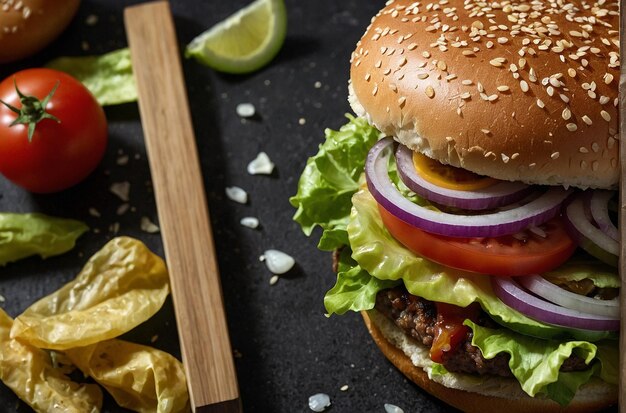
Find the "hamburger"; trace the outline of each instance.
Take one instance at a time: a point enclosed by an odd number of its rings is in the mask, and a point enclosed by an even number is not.
[[[391,0],[372,20],[351,57],[349,102],[356,115],[337,131],[328,129],[317,154],[309,158],[291,202],[297,211],[294,217],[308,236],[319,226],[323,230],[318,247],[333,252],[337,281],[323,299],[329,315],[360,311],[371,335],[386,357],[418,386],[447,403],[465,411],[593,412],[617,403],[619,311],[619,234],[616,224],[619,166],[618,131],[619,7],[617,1],[580,2],[482,2],[447,0],[429,3]]]

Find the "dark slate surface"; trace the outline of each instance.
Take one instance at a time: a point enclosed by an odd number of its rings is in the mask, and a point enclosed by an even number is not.
[[[349,107],[346,99],[350,52],[372,17],[382,5],[382,1],[287,0],[289,19],[288,39],[272,65],[250,76],[224,76],[192,61],[183,61],[190,103],[214,229],[231,336],[245,412],[308,412],[308,397],[319,392],[330,394],[333,412],[384,412],[384,403],[396,404],[407,412],[446,412],[453,411],[406,380],[380,355],[357,314],[325,318],[322,297],[334,282],[329,255],[316,250],[318,232],[309,240],[291,220],[294,211],[287,201],[296,191],[297,180],[307,157],[315,153],[326,127],[339,128]],[[19,189],[0,177],[0,211],[39,212],[84,220],[93,230],[81,238],[78,247],[68,254],[43,261],[37,258],[27,259],[0,269],[0,294],[7,299],[2,306],[14,317],[37,299],[57,289],[76,275],[87,258],[114,236],[108,227],[117,222],[120,226],[119,234],[138,237],[157,253],[163,255],[160,237],[140,231],[139,224],[142,215],[157,221],[137,105],[127,104],[106,109],[110,130],[110,143],[103,163],[82,185],[55,195],[36,196]],[[126,46],[122,15],[123,7],[138,2],[115,0],[83,0],[79,13],[67,31],[54,44],[30,60],[0,67],[2,79],[17,69],[39,66],[60,55],[100,54]],[[184,0],[171,2],[181,45],[246,4],[247,0],[217,1]],[[145,345],[157,336],[153,345],[179,356],[172,305],[169,301],[156,316],[126,336]],[[268,284],[271,274],[258,259],[266,248],[279,248],[295,257],[298,267],[272,287]],[[267,152],[278,168],[271,177],[247,175],[246,165],[261,151]],[[113,182],[130,181],[132,210],[119,217],[115,212],[122,202],[107,190]],[[0,384],[0,412],[27,412],[32,411]],[[251,199],[247,205],[236,204],[225,198],[224,188],[235,184],[247,190]],[[244,102],[254,103],[258,117],[244,121],[236,115],[235,106]],[[238,224],[243,216],[258,216],[262,227],[253,231]],[[110,399],[106,399],[104,412],[124,412]],[[116,160],[122,154],[131,157],[127,166],[117,165]],[[93,206],[103,215],[98,219],[88,212]],[[90,15],[99,17],[95,25],[86,24]]]

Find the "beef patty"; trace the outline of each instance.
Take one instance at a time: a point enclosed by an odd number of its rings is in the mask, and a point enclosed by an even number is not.
[[[378,292],[376,302],[376,309],[394,322],[396,326],[417,341],[430,348],[433,344],[437,311],[435,303],[420,297],[412,295],[402,286]],[[479,348],[471,344],[472,334],[471,330],[466,338],[459,346],[444,354],[442,364],[450,372],[493,375],[505,377],[513,376],[508,366],[509,354],[501,353],[491,359],[485,359]],[[589,368],[581,357],[572,354],[563,364],[560,370],[564,372],[579,371]],[[502,328],[489,317],[486,313],[481,311],[477,324],[489,328]]]

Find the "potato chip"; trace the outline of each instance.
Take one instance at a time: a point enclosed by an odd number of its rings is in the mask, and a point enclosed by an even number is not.
[[[102,406],[102,392],[96,384],[80,384],[72,381],[59,370],[54,368],[49,353],[9,337],[13,321],[10,316],[0,309],[0,380],[20,398],[37,412],[46,413],[99,413]]]
[[[85,347],[68,350],[65,353],[74,364],[86,375],[91,377],[108,391],[120,406],[142,413],[169,413],[188,412],[190,408],[185,375],[182,363],[168,353],[146,346],[140,345],[117,339],[113,339]]]
[[[140,241],[126,237],[118,237],[108,243],[90,259],[76,278],[55,292],[36,302],[15,319],[11,333],[11,338],[18,338],[40,348],[60,350],[89,345],[119,336],[148,319],[160,309],[169,293],[168,274],[163,260],[152,252]]]

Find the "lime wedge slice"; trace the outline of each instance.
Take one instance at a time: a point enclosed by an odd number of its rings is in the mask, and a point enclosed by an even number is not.
[[[222,72],[237,74],[249,73],[259,69],[271,61],[276,55],[284,42],[287,26],[287,15],[284,0],[257,0],[235,13],[193,39],[186,47],[185,56],[194,58],[206,65]]]

